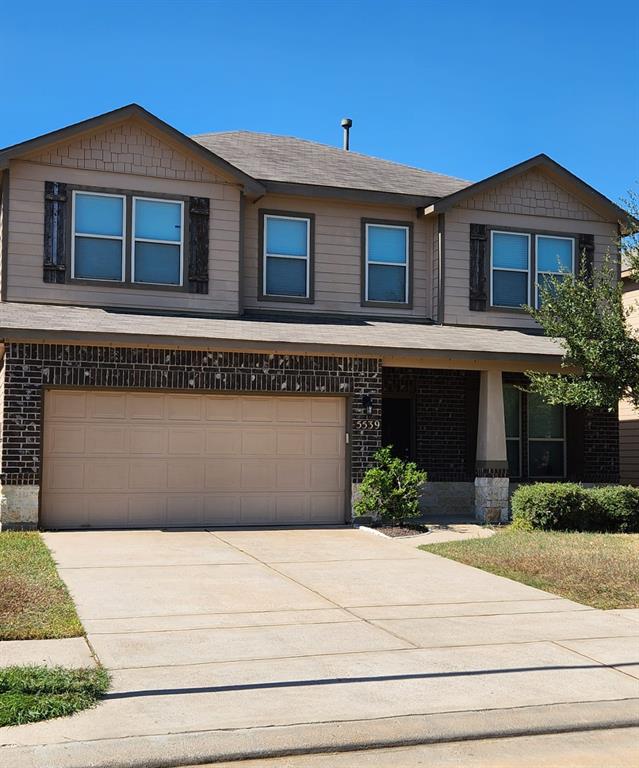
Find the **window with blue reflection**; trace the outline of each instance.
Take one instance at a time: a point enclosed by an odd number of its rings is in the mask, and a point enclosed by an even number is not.
[[[123,281],[124,219],[125,199],[121,196],[80,192],[74,192],[72,199],[74,228],[73,239],[73,277],[79,279]]]
[[[539,235],[536,239],[537,279],[537,307],[541,305],[543,288],[549,289],[552,295],[555,289],[555,281],[562,281],[574,272],[574,239]]]
[[[133,198],[133,220],[134,236],[133,259],[133,279],[137,283],[181,286],[183,208],[182,203],[175,201],[153,200]]]
[[[371,301],[398,303],[408,303],[408,266],[409,232],[408,227],[367,224],[365,229],[366,235],[366,300]]]
[[[309,247],[310,219],[264,215],[264,278],[263,291],[265,295],[298,298],[308,298],[309,270]]]
[[[492,272],[492,305],[515,308],[528,303],[528,291],[530,252],[530,237],[525,234],[501,232],[492,232],[491,266]]]

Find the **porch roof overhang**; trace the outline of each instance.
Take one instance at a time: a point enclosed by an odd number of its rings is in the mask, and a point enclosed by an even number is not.
[[[192,349],[223,350],[233,349],[297,354],[352,355],[367,357],[472,359],[477,360],[510,360],[527,361],[531,364],[558,364],[563,351],[558,340],[519,330],[436,325],[416,322],[395,322],[360,318],[333,318],[251,317],[234,318],[132,313],[114,309],[7,302],[0,304],[0,342],[73,343],[92,345],[144,346]]]

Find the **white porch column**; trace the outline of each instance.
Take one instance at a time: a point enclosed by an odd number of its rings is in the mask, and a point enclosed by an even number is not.
[[[477,441],[475,483],[475,517],[483,522],[506,522],[508,518],[508,498],[509,484],[506,445],[502,374],[500,370],[481,370]]]

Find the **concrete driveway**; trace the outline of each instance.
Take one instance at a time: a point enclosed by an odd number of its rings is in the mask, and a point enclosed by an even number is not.
[[[46,533],[45,538],[70,589],[96,655],[113,674],[113,687],[101,707],[61,720],[0,730],[0,742],[11,766],[168,765],[314,749],[339,749],[631,725],[639,719],[639,621],[598,611],[366,532],[349,529],[279,530],[76,532]]]

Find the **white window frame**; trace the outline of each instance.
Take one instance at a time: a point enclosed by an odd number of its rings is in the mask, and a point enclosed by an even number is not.
[[[560,276],[570,274],[575,275],[575,237],[550,234],[535,234],[535,307],[539,308],[539,285],[538,278],[540,274],[545,275],[553,275]],[[569,240],[572,244],[571,253],[571,271],[567,273],[554,270],[552,271],[540,271],[538,267],[539,260],[538,255],[538,243],[540,238],[543,239]]]
[[[79,189],[77,190],[72,190],[71,253],[71,275],[72,279],[103,282],[108,283],[125,282],[126,278],[126,214],[127,206],[126,195],[106,193]],[[96,239],[121,240],[121,279],[103,278],[81,277],[75,277],[75,246],[76,236]],[[77,195],[97,197],[105,197],[118,198],[122,200],[122,236],[96,234],[76,232],[75,220],[76,218],[76,199]]]
[[[558,475],[545,475],[541,476],[533,475],[531,471],[531,453],[529,449],[527,451],[527,462],[528,478],[539,480],[548,479],[552,480],[563,479],[567,476],[567,451],[566,428],[566,407],[562,405],[562,424],[563,438],[545,438],[547,437],[536,438],[530,437],[530,397],[527,397],[527,401],[526,405],[527,411],[527,440],[528,444],[535,442],[551,442],[562,443],[563,447],[562,456],[563,460],[562,467],[562,474]]]
[[[132,196],[132,214],[131,237],[132,241],[131,254],[131,284],[144,285],[160,286],[174,289],[183,286],[184,280],[184,201],[180,200],[141,196]],[[137,242],[143,242],[155,244],[164,244],[174,246],[179,245],[179,259],[180,279],[179,284],[160,282],[136,281],[135,276],[136,254],[136,246]],[[180,206],[180,241],[136,237],[136,204],[138,200],[143,201],[148,201],[154,203],[161,203],[176,204]]]
[[[387,304],[391,305],[404,304],[408,305],[409,301],[409,285],[410,273],[409,269],[410,251],[410,228],[404,225],[395,225],[383,223],[365,222],[365,301],[377,304]],[[404,301],[400,302],[392,301],[387,301],[369,298],[369,268],[371,264],[380,266],[403,267],[405,270],[405,290]],[[405,243],[405,263],[374,261],[369,261],[369,227],[391,229],[399,229],[404,230],[406,234]]]
[[[280,298],[284,301],[289,300],[310,299],[310,247],[311,219],[305,216],[295,216],[271,214],[264,214],[263,228],[262,281],[262,292],[263,296]],[[297,295],[270,293],[267,290],[267,280],[268,258],[296,259],[301,260],[306,262],[306,278],[305,293],[303,296]],[[268,238],[268,220],[275,219],[293,221],[302,221],[306,223],[306,255],[304,256],[273,253],[267,250]]]
[[[522,411],[522,392],[514,385],[507,382],[503,384],[503,388],[511,387],[516,391],[518,398],[518,437],[510,437],[506,436],[506,442],[510,441],[518,443],[519,469],[519,473],[516,475],[512,475],[512,477],[519,478],[523,477],[523,462],[522,447],[523,439],[522,430],[523,426]],[[510,466],[509,469],[509,476],[510,474]]]
[[[493,295],[493,277],[495,271],[526,273],[526,304],[530,304],[530,284],[531,262],[531,244],[532,238],[530,233],[502,230],[491,230],[490,235],[490,304],[492,308],[501,309],[521,309],[522,305],[498,305],[494,304]],[[514,235],[526,237],[528,242],[527,268],[525,270],[514,268],[494,267],[494,234]]]

